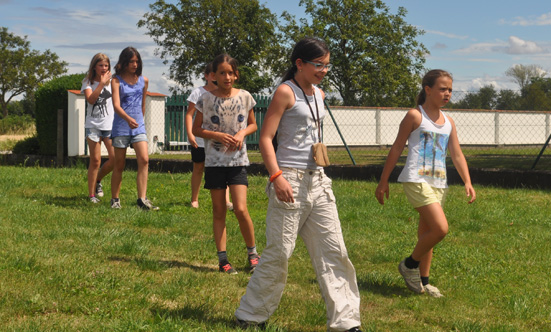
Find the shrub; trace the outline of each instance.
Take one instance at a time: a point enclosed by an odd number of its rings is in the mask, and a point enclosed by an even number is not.
[[[63,109],[64,119],[64,137],[67,137],[68,90],[80,90],[82,82],[85,74],[74,74],[70,75],[65,75],[51,80],[39,88],[36,94],[36,127],[39,146],[39,154],[48,155],[56,155],[57,151],[57,109]],[[66,156],[67,150],[67,142],[64,143],[64,153]]]
[[[0,119],[0,135],[11,134],[25,134],[33,130],[34,123],[34,119],[29,115],[15,116],[17,115],[10,115],[5,118]]]
[[[36,135],[34,136],[28,137],[24,139],[17,142],[13,148],[13,153],[16,154],[38,154],[39,152],[39,141]]]

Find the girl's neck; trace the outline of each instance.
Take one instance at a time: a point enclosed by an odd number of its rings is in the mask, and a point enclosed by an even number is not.
[[[216,89],[217,87],[216,85],[211,82],[209,82],[209,83],[203,86],[203,88],[207,91],[212,91]]]
[[[294,79],[300,86],[305,93],[310,96],[314,94],[313,84],[308,81],[304,76],[300,75],[300,72],[294,76]]]
[[[426,113],[429,114],[437,114],[440,112],[440,108],[438,105],[426,102],[422,105],[422,106]]]
[[[217,97],[224,98],[228,98],[233,96],[237,90],[238,89],[236,89],[232,87],[229,89],[223,89],[219,87],[211,92]]]
[[[137,81],[139,77],[139,76],[134,73],[131,73],[127,71],[124,71],[120,76],[126,81]]]

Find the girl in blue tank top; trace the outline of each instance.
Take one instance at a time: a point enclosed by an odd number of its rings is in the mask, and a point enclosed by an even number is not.
[[[148,174],[148,145],[144,120],[146,94],[149,80],[141,74],[143,65],[139,52],[134,47],[127,47],[120,54],[118,63],[115,67],[115,76],[112,81],[113,104],[115,113],[112,130],[112,140],[115,153],[115,160],[111,184],[111,191],[112,195],[111,208],[122,208],[119,196],[122,182],[122,173],[125,167],[126,151],[129,146],[135,150],[138,166],[137,178],[136,182],[138,195],[137,206],[145,210],[159,210],[146,197]]]

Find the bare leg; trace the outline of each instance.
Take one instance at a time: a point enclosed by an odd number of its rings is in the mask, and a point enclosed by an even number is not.
[[[191,203],[192,207],[198,207],[198,200],[201,182],[202,180],[204,169],[204,162],[198,163],[193,162],[193,169],[191,179],[191,188],[192,192],[191,197]],[[193,204],[196,203],[195,205]]]
[[[230,189],[233,200],[234,206],[234,212],[238,220],[241,232],[247,247],[251,248],[255,246],[255,239],[254,228],[253,223],[248,211],[247,206],[247,186],[243,185],[231,185]]]
[[[112,198],[119,198],[122,180],[122,174],[124,170],[125,166],[126,158],[126,148],[114,148],[114,164],[113,173],[111,179],[111,192]]]
[[[148,149],[148,145],[146,141],[140,141],[142,142],[133,143],[133,147],[135,151],[138,165],[137,177],[136,181],[137,185],[138,197],[139,198],[145,199],[146,197],[148,178],[148,168],[149,160]]]
[[[101,161],[101,142],[95,142],[89,139],[87,139],[89,150],[90,157],[89,160],[89,165],[87,174],[88,180],[88,185],[89,197],[94,196],[95,192],[96,180],[98,176],[98,171],[100,167]]]
[[[424,266],[419,268],[422,276],[424,271],[429,272],[432,258],[432,248],[442,240],[448,234],[448,225],[446,217],[440,203],[434,203],[422,207],[416,208],[420,215],[419,230],[418,229],[419,238],[415,248],[412,254],[412,259],[419,261],[424,262]]]
[[[103,140],[105,146],[108,153],[109,158],[101,167],[98,173],[96,182],[99,182],[108,174],[113,171],[114,163],[114,148],[113,148],[111,139],[107,137],[104,137]]]
[[[226,251],[226,206],[224,197],[226,189],[212,189],[210,190],[213,209],[213,230],[215,242],[218,251]]]

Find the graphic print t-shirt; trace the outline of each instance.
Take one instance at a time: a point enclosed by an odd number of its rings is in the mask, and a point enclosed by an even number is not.
[[[398,182],[412,182],[417,183],[424,182],[435,188],[447,188],[446,158],[449,136],[451,132],[451,123],[445,114],[444,116],[445,122],[441,125],[435,124],[426,114],[421,106],[419,106],[422,114],[422,118],[421,125],[411,133],[408,139],[408,154],[404,168],[398,178]]]
[[[92,128],[100,130],[111,130],[113,122],[114,112],[112,101],[111,85],[104,86],[98,98],[94,104],[87,103],[85,122],[85,128]],[[91,85],[87,78],[85,78],[82,83],[81,92],[83,92],[87,89],[90,89],[93,93],[100,83],[101,82],[94,81]]]
[[[247,127],[249,112],[256,104],[254,99],[248,91],[244,90],[239,90],[238,94],[232,97],[226,98],[217,97],[209,92],[204,93],[199,99],[196,104],[197,110],[203,113],[203,128],[210,131],[221,132],[233,135]],[[249,166],[249,161],[245,142],[240,150],[230,150],[221,143],[215,140],[205,139],[205,167],[224,167]]]

